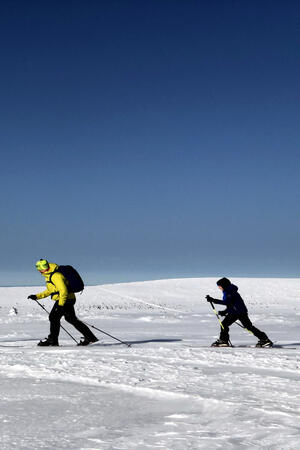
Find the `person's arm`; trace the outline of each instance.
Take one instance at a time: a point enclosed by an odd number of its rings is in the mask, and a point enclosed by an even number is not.
[[[213,299],[211,301],[216,304],[225,305],[225,302],[223,300]]]
[[[47,297],[51,295],[51,293],[47,288],[46,290],[40,293],[36,294],[36,298],[38,299],[42,299]]]
[[[222,300],[215,299],[208,295],[207,294],[206,298],[208,302],[212,302],[212,303],[224,305],[226,303]]]

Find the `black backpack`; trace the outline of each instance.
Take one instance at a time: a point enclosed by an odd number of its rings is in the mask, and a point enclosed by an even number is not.
[[[58,272],[60,273],[67,279],[68,283],[68,291],[71,292],[75,293],[83,291],[84,287],[84,283],[81,277],[77,271],[72,266],[68,265],[60,265],[57,270],[56,270],[52,273],[48,282],[52,283],[51,279],[54,273]]]

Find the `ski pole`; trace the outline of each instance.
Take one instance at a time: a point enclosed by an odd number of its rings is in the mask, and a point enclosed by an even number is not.
[[[75,341],[78,346],[78,342],[65,328],[61,325],[60,325],[63,330]],[[49,317],[49,313],[45,307],[37,300],[35,300],[36,302],[48,315]]]
[[[245,327],[241,324],[237,322],[234,323],[250,333],[251,334],[253,335],[254,333]]]
[[[216,316],[222,329],[224,330],[224,327],[216,310],[213,304],[213,302],[209,301]],[[233,347],[233,346],[229,338],[228,337],[228,341],[231,347]]]
[[[86,325],[97,330],[98,331],[112,338],[125,345],[129,347],[131,347],[131,344],[129,344],[119,339],[114,336],[113,336],[110,334],[98,328],[93,325],[89,324],[85,322],[82,322]]]

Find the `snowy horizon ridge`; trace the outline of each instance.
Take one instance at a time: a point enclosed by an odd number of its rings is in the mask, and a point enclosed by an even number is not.
[[[2,449],[91,449],[95,450],[163,448],[168,450],[237,448],[297,449],[300,438],[299,420],[300,410],[299,394],[300,366],[299,307],[300,279],[230,277],[244,299],[254,325],[265,332],[279,347],[272,349],[255,349],[256,338],[237,326],[232,324],[230,338],[235,348],[216,349],[209,346],[219,335],[219,324],[210,306],[205,299],[205,294],[220,299],[221,294],[216,285],[217,277],[183,278],[87,286],[81,295],[77,295],[76,311],[80,319],[126,342],[132,343],[130,348],[96,330],[99,342],[90,347],[80,348],[61,330],[59,347],[42,348],[35,345],[50,332],[47,314],[33,301],[27,299],[27,295],[43,291],[44,287],[0,287],[0,383],[1,415],[0,428]],[[74,328],[62,319],[62,324],[78,341],[80,337]],[[49,312],[54,303],[48,298],[40,301]]]

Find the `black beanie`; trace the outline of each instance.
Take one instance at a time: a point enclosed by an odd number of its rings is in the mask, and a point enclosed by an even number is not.
[[[216,284],[224,289],[228,288],[231,284],[230,280],[224,277],[219,280],[218,280]]]

